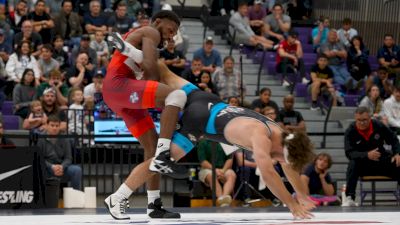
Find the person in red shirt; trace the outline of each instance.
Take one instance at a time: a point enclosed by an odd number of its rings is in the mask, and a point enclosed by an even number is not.
[[[300,42],[297,38],[299,34],[295,31],[290,31],[286,39],[280,42],[277,52],[276,61],[276,71],[283,74],[283,86],[287,87],[290,86],[290,82],[286,78],[288,72],[294,73],[296,74],[298,70],[303,78],[301,82],[305,84],[309,82],[305,76],[305,71],[304,62],[302,58],[303,54],[302,46]]]

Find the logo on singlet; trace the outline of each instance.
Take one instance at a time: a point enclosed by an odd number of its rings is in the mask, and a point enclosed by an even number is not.
[[[138,92],[132,92],[129,98],[130,102],[133,103],[137,103],[139,101],[139,97],[137,93]]]

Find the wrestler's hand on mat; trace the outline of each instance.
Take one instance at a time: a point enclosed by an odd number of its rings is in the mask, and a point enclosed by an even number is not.
[[[296,219],[310,219],[314,217],[314,215],[307,210],[306,207],[295,202],[292,204],[288,205],[288,207],[290,210],[295,220]]]
[[[315,202],[310,199],[308,195],[299,195],[298,194],[297,199],[300,205],[304,206],[306,208],[304,209],[310,210],[316,208]]]

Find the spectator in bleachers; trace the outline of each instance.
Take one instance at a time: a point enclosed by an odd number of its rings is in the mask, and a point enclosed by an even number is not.
[[[205,71],[203,71],[200,78],[201,83],[198,84],[198,85],[200,89],[208,92],[211,93],[218,95],[218,93],[216,89],[214,83],[213,85],[211,74],[209,72]]]
[[[187,69],[181,73],[182,77],[183,78],[195,85],[198,86],[199,83],[201,83],[201,75],[203,71],[202,70],[203,65],[201,59],[199,58],[193,58],[190,69]]]
[[[283,109],[279,111],[278,117],[277,120],[279,121],[279,125],[286,131],[290,133],[292,133],[300,131],[305,132],[306,130],[306,125],[302,115],[299,111],[294,110],[294,106],[295,100],[293,95],[288,95],[283,98]]]
[[[40,34],[36,32],[33,31],[33,25],[31,21],[29,20],[25,20],[22,25],[22,27],[21,32],[15,34],[14,39],[14,49],[18,48],[18,45],[23,41],[29,41],[32,56],[37,57],[39,56],[41,52],[42,42],[42,38]]]
[[[234,26],[234,28],[236,31],[235,43],[248,45],[251,46],[255,46],[259,44],[263,46],[263,48],[267,49],[271,49],[273,46],[273,42],[265,38],[264,36],[260,35],[256,35],[252,29],[251,28],[248,16],[248,7],[247,2],[243,1],[243,2],[239,3],[238,9],[239,10],[232,15],[231,16],[229,20],[229,23]],[[233,29],[229,32],[233,33]]]
[[[53,47],[54,47],[52,56],[59,64],[60,70],[66,70],[68,67],[69,69],[69,58],[68,54],[64,49],[64,40],[60,35],[56,35],[54,40],[53,43]]]
[[[336,92],[333,83],[333,79],[334,75],[332,70],[328,65],[328,58],[325,54],[320,54],[317,60],[317,64],[311,68],[311,82],[309,86],[311,94],[312,103],[311,110],[318,110],[319,106],[317,100],[320,93],[328,92],[333,100],[333,106],[337,106],[337,101]]]
[[[59,70],[53,70],[49,72],[49,77],[47,81],[42,83],[38,86],[36,90],[35,99],[40,99],[43,95],[45,90],[49,88],[54,88],[52,89],[56,92],[57,104],[61,106],[67,106],[68,102],[68,87],[62,80],[61,74]]]
[[[133,18],[137,18],[136,16],[138,15],[139,11],[143,10],[142,9],[142,5],[140,1],[136,0],[123,0],[122,2],[126,3],[127,7],[127,13],[129,17]]]
[[[87,130],[84,124],[84,98],[83,93],[81,89],[77,87],[75,87],[70,89],[70,99],[72,103],[69,107],[68,110],[68,133],[73,134],[73,133],[78,134],[88,133],[87,132]]]
[[[40,98],[43,110],[48,118],[51,116],[55,116],[59,118],[61,121],[60,125],[60,129],[64,132],[68,131],[67,130],[67,117],[66,113],[64,109],[61,109],[60,105],[58,104],[57,97],[58,96],[56,90],[52,87],[48,87],[50,88],[46,88],[43,92],[43,94]]]
[[[30,12],[34,10],[34,0],[7,0],[8,7],[8,11],[11,12],[15,12],[13,11],[18,10],[18,6],[20,2],[24,2],[25,3],[25,7],[27,12]]]
[[[350,45],[349,49],[348,47],[347,67],[352,77],[357,81],[364,80],[364,78],[369,76],[371,72],[371,71],[368,59],[369,55],[369,51],[365,45],[361,36],[354,36],[351,40]]]
[[[100,1],[96,0],[92,0],[90,1],[89,10],[90,12],[85,14],[84,17],[84,23],[85,31],[89,34],[93,34],[93,36],[96,31],[100,31],[106,34],[107,32],[107,17],[102,13],[101,9],[101,5]]]
[[[117,32],[121,34],[125,34],[126,33],[132,28],[135,21],[134,17],[129,16],[127,13],[127,4],[122,1],[118,3],[118,4],[114,14],[108,19],[108,23],[107,24],[108,28],[108,32]]]
[[[4,29],[0,29],[0,57],[2,60],[2,61],[6,63],[8,60],[11,53],[12,55],[13,50],[12,46],[10,44],[6,39],[7,38]]]
[[[300,42],[297,38],[298,38],[298,33],[295,31],[290,31],[286,39],[280,42],[279,46],[277,51],[278,53],[276,57],[276,68],[277,72],[283,74],[283,86],[287,87],[290,86],[290,82],[287,79],[287,72],[296,73],[299,71],[302,78],[302,83],[306,85],[309,81],[305,76],[305,69],[303,57],[303,51],[302,46]],[[294,76],[297,78],[297,75]]]
[[[312,9],[313,1],[311,0],[298,0],[294,1],[290,1],[287,8],[287,11],[290,16],[293,20],[308,20],[311,18],[312,14]]]
[[[346,89],[346,90],[350,90],[354,89],[354,85],[355,83],[349,72],[345,63],[347,56],[347,52],[344,46],[339,42],[337,38],[337,31],[333,29],[328,32],[328,41],[324,44],[321,45],[321,53],[325,54],[328,58],[328,64],[332,71],[334,76],[333,78],[335,83],[340,85]],[[358,82],[357,87],[355,88],[359,88],[362,82]]]
[[[96,94],[100,94],[102,93],[103,79],[105,75],[105,73],[101,70],[97,70],[96,74],[93,77],[93,82],[89,84],[84,87],[84,94],[85,102],[91,101],[95,101],[96,99]]]
[[[259,93],[259,98],[254,100],[251,105],[253,110],[254,110],[257,112],[262,112],[260,111],[266,107],[266,106],[270,106],[274,108],[275,110],[275,112],[279,112],[279,108],[276,102],[272,100],[271,99],[272,92],[270,88],[265,87],[261,89]]]
[[[0,148],[14,148],[15,146],[14,142],[8,138],[4,137],[4,131],[3,122],[0,122]]]
[[[383,107],[384,115],[387,117],[388,121],[388,126],[393,130],[399,135],[400,135],[400,86],[394,86],[393,88],[393,92],[390,98],[386,99],[384,102]]]
[[[52,16],[52,17],[59,13],[62,9],[62,5],[64,1],[65,0],[45,0],[46,10],[46,12]]]
[[[267,106],[263,108],[260,113],[267,117],[268,118],[274,121],[278,120],[277,119],[277,112],[276,112],[274,107],[270,106]]]
[[[92,75],[94,71],[93,65],[90,64],[88,55],[84,52],[83,52],[78,55],[75,65],[68,70],[66,75],[67,85],[70,87],[80,87],[82,88],[92,82]]]
[[[81,188],[82,170],[79,165],[72,164],[72,148],[69,139],[64,138],[57,136],[62,132],[61,125],[61,120],[56,116],[49,116],[46,128],[46,134],[53,136],[50,138],[40,138],[37,145],[43,152],[44,158],[46,165],[47,172],[49,177],[55,177],[61,179],[66,179],[71,182],[71,186],[75,189],[80,190]]]
[[[28,15],[28,19],[32,20],[33,30],[41,35],[42,39],[43,44],[51,43],[52,39],[52,29],[54,26],[54,22],[48,13],[45,12],[46,5],[44,0],[37,0],[35,4],[35,10]]]
[[[318,26],[312,29],[312,39],[313,47],[315,52],[320,53],[320,46],[325,43],[327,42],[329,30],[330,22],[329,18],[321,16],[318,21]]]
[[[324,198],[328,196],[333,196],[335,193],[333,181],[328,171],[331,167],[333,162],[331,155],[324,153],[319,153],[315,158],[313,163],[309,164],[302,173],[301,178],[302,182],[306,185],[307,194],[309,194],[313,199],[315,201],[320,202],[318,201],[324,202]]]
[[[340,28],[337,32],[339,40],[345,47],[349,48],[351,45],[352,39],[356,36],[358,36],[358,32],[356,29],[352,28],[352,20],[349,18],[344,18],[342,22],[342,28]]]
[[[400,71],[400,48],[399,46],[395,44],[394,38],[392,34],[385,34],[384,39],[384,45],[379,49],[377,54],[378,62],[381,66],[388,68],[389,75],[392,76],[396,76],[396,80],[395,83],[396,85],[400,85],[400,75],[399,77]]]
[[[39,134],[44,133],[48,118],[44,112],[40,101],[36,100],[35,100],[30,103],[30,112],[28,117],[23,121],[23,126],[22,124],[23,129],[29,130],[34,133],[38,133]]]
[[[197,148],[198,158],[201,165],[201,169],[199,173],[199,180],[211,188],[212,188],[212,177],[211,152],[214,151],[216,155],[215,159],[216,177],[216,193],[217,201],[218,205],[222,207],[226,207],[230,205],[232,199],[231,195],[233,191],[236,179],[236,173],[232,169],[232,165],[233,161],[232,156],[227,156],[219,143],[212,144],[212,142],[208,140],[200,140]],[[216,148],[214,150],[213,144]]]
[[[134,24],[133,27],[134,27],[133,29],[135,30],[141,28],[139,27],[148,26],[150,23],[150,19],[149,17],[144,10],[143,11],[139,11],[136,18],[137,18],[137,20]]]
[[[39,70],[38,64],[35,58],[31,53],[30,46],[30,42],[28,41],[22,41],[18,46],[15,53],[12,54],[9,59],[6,65],[6,73],[9,81],[13,81],[16,83],[20,83],[23,73],[27,68],[31,69],[34,71],[35,81],[36,79],[36,84],[39,84],[40,72],[40,68]]]
[[[96,31],[95,34],[95,39],[90,42],[90,48],[96,51],[97,55],[97,66],[98,68],[102,68],[102,67],[106,68],[108,67],[109,59],[108,61],[109,55],[109,49],[107,43],[104,39],[105,39],[103,32],[99,31]]]
[[[215,72],[216,68],[222,66],[221,55],[217,49],[214,46],[213,37],[209,36],[204,40],[203,47],[196,50],[193,54],[193,58],[200,58],[202,61],[203,66],[202,69],[211,73]]]
[[[371,120],[370,113],[367,107],[358,107],[355,112],[355,121],[347,129],[345,133],[345,150],[346,156],[349,160],[346,178],[346,200],[342,202],[342,206],[355,206],[354,202],[356,193],[356,187],[360,176],[388,176],[393,178],[400,182],[400,146],[399,141],[394,132],[378,120]],[[387,147],[391,147],[391,151],[387,151]]]
[[[183,76],[182,75],[183,70],[184,72],[186,60],[184,55],[183,55],[181,51],[177,50],[175,47],[175,42],[172,38],[164,44],[164,49],[160,51],[160,57],[172,72],[179,76]]]
[[[387,118],[383,113],[383,102],[380,96],[379,90],[378,86],[374,84],[368,89],[367,90],[367,94],[361,101],[358,106],[361,107],[365,107],[369,109],[372,118],[380,121],[387,125]]]
[[[384,100],[390,97],[392,93],[392,90],[393,86],[391,80],[389,79],[389,75],[388,68],[386,67],[380,66],[377,71],[377,75],[374,75],[370,76],[366,82],[366,90],[370,89],[373,85],[377,85],[379,89],[380,97]]]
[[[262,34],[264,26],[264,24],[263,20],[266,15],[266,10],[263,4],[262,0],[255,0],[252,6],[250,7],[249,8],[248,16],[250,21],[250,25],[255,34],[260,35]]]
[[[21,31],[22,23],[26,20],[28,19],[28,9],[27,2],[24,0],[19,0],[16,5],[15,8],[11,6],[13,5],[10,3],[14,1],[7,1],[9,5],[9,13],[8,23],[10,24],[11,28],[11,30],[13,30],[15,34],[20,32]],[[10,9],[10,6],[11,7],[13,8]]]
[[[72,50],[70,58],[71,60],[71,65],[73,65],[75,64],[79,54],[83,52],[87,54],[88,58],[88,60],[87,69],[91,71],[97,67],[97,54],[95,50],[90,47],[90,36],[86,34],[82,35],[79,47],[74,47]]]
[[[41,49],[42,52],[38,61],[38,65],[41,72],[40,78],[41,82],[45,82],[49,79],[49,75],[52,70],[59,70],[59,64],[56,60],[52,58],[53,50],[53,48],[51,44],[44,44],[42,48]]]
[[[232,106],[240,106],[240,102],[239,98],[235,97],[230,97],[227,99],[227,103]]]
[[[34,98],[36,91],[35,86],[35,82],[34,71],[31,69],[25,69],[22,76],[21,81],[21,82],[16,85],[13,90],[13,94],[14,114],[19,116],[24,119],[28,116],[29,106],[31,102]]]
[[[264,32],[263,32],[268,38],[270,40],[274,42],[274,44],[278,44],[279,42],[284,40],[284,35],[290,30],[291,26],[291,18],[287,15],[284,14],[284,10],[282,5],[278,3],[275,3],[272,9],[272,14],[269,15],[264,18]]]
[[[231,56],[226,56],[223,61],[223,68],[219,68],[213,73],[212,77],[212,81],[215,86],[217,91],[219,95],[222,100],[227,100],[228,97],[234,96],[239,97],[243,95],[244,96],[246,92],[246,87],[245,80],[241,81],[241,77],[240,71],[234,68],[234,58]],[[241,86],[241,82],[243,84],[241,88]],[[240,89],[243,88],[243,90]]]
[[[81,18],[82,18],[87,14],[90,12],[89,7],[91,0],[79,0],[78,2],[74,3],[74,11],[78,13],[80,17]]]
[[[55,35],[60,35],[65,41],[68,46],[79,46],[81,36],[83,31],[80,21],[79,15],[75,12],[73,12],[73,4],[72,0],[64,0],[62,4],[62,10],[55,16],[54,21],[55,26],[54,31]]]

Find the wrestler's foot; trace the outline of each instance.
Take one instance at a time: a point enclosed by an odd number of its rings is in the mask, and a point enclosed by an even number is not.
[[[154,201],[154,203],[149,204],[147,209],[147,213],[150,218],[166,218],[170,219],[174,218],[178,219],[182,217],[180,215],[179,213],[171,212],[168,211],[163,208],[162,202],[160,198],[159,198]]]
[[[183,179],[188,177],[188,172],[186,167],[181,165],[176,164],[172,159],[171,161],[169,150],[166,150],[162,152],[157,156],[153,158],[149,167],[149,171],[155,172],[169,176],[176,179]]]
[[[119,220],[128,220],[131,218],[125,214],[126,210],[126,208],[129,208],[129,204],[128,199],[125,198],[120,201],[117,201],[113,194],[109,196],[104,200],[104,203],[110,214],[114,219]]]
[[[123,39],[121,35],[119,33],[115,32],[111,32],[107,38],[107,39],[111,46],[112,46],[121,52],[124,52],[125,48],[125,44]]]

